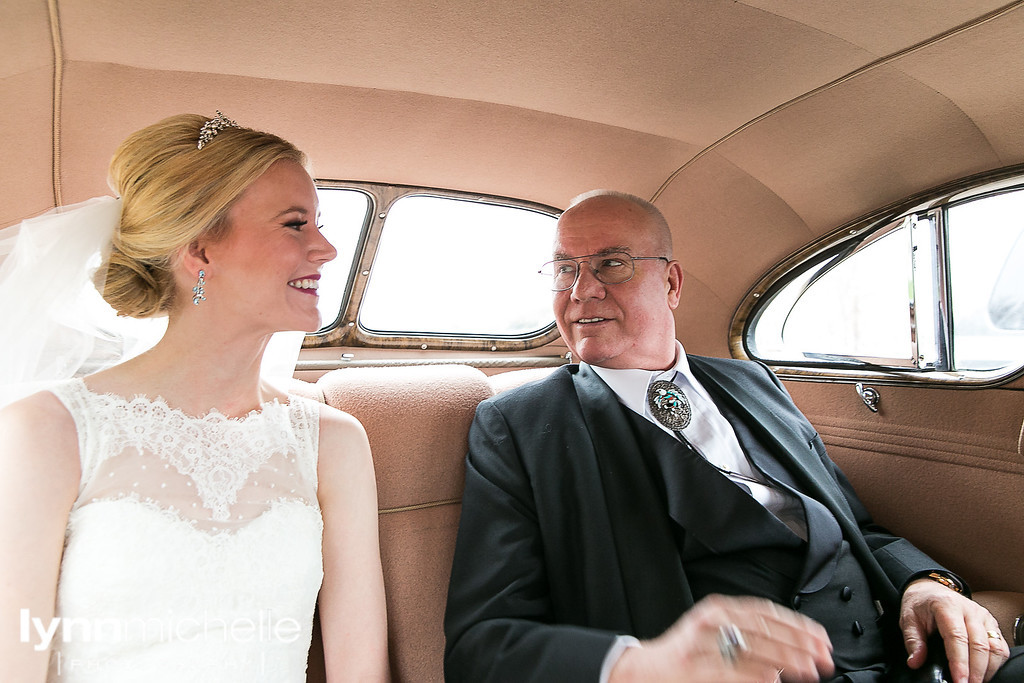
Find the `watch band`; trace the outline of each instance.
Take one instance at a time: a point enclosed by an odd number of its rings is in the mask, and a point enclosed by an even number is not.
[[[964,592],[962,587],[957,581],[946,575],[936,572],[929,572],[926,578],[935,581],[956,592],[961,594]]]

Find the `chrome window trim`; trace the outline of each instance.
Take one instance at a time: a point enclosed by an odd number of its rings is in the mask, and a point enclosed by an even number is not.
[[[421,186],[319,179],[314,182],[318,188],[334,188],[361,191],[370,197],[370,210],[361,232],[340,312],[332,324],[317,332],[305,335],[302,348],[343,347],[358,347],[457,351],[521,351],[541,347],[559,339],[559,333],[552,317],[552,322],[540,330],[520,335],[503,336],[413,333],[408,335],[384,334],[362,328],[358,322],[359,307],[363,298],[386,218],[391,207],[400,199],[410,196],[431,196],[504,205],[534,211],[556,217],[560,214],[560,210],[538,203],[506,197]]]
[[[839,227],[788,256],[767,272],[746,292],[733,316],[729,336],[730,351],[735,358],[758,360],[750,351],[746,342],[750,328],[757,319],[762,303],[802,272],[801,266],[811,261],[821,261],[830,256],[840,256],[837,262],[890,231],[881,229],[915,213],[935,220],[936,245],[939,267],[934,284],[942,313],[939,317],[938,343],[947,360],[953,357],[953,333],[951,321],[949,280],[944,208],[1024,187],[1024,163],[978,174],[939,186],[883,207]],[[764,360],[781,377],[797,380],[829,379],[842,382],[868,380],[878,384],[956,386],[980,388],[1006,384],[1024,376],[1024,366],[1005,371],[906,370],[885,364],[883,358],[855,366],[845,363],[827,364]]]

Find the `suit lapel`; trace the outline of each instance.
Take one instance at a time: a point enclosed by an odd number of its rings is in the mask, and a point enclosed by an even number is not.
[[[691,369],[701,382],[716,399],[726,401],[729,407],[777,458],[779,464],[786,469],[800,489],[821,502],[838,518],[852,520],[852,513],[833,477],[813,452],[810,435],[803,434],[794,426],[805,419],[798,413],[788,416],[780,415],[767,400],[768,396],[763,389],[752,382],[745,382],[735,373],[724,371],[702,357],[688,356]],[[798,457],[794,454],[805,454],[811,457]]]
[[[687,541],[693,540],[718,554],[734,552],[753,547],[764,541],[766,534],[791,534],[780,521],[752,497],[724,475],[688,444],[677,440],[651,423],[645,418],[627,410],[626,415],[644,449],[644,455],[654,461],[649,466],[659,475],[656,484],[663,493],[669,516],[686,532]],[[687,542],[683,551],[692,546]]]
[[[875,559],[862,534],[853,512],[833,475],[813,452],[807,457],[794,457],[793,453],[803,453],[811,450],[811,441],[793,425],[806,424],[812,433],[813,429],[780,388],[766,391],[762,388],[769,379],[762,373],[744,376],[734,364],[726,369],[724,360],[688,355],[691,370],[717,400],[727,401],[731,409],[742,419],[750,419],[747,423],[764,444],[775,452],[780,460],[792,473],[799,488],[824,505],[835,517],[847,541],[877,590],[893,604],[899,604],[899,594]]]
[[[658,489],[645,461],[622,408],[614,394],[594,372],[585,366],[574,368],[573,381],[587,428],[590,433],[608,507],[621,574],[635,635],[642,638],[661,635],[693,602],[669,518],[665,513],[664,495]]]

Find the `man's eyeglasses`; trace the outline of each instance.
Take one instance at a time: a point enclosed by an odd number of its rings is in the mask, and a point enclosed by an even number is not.
[[[669,262],[667,257],[634,257],[624,252],[611,252],[582,256],[570,259],[557,259],[544,264],[539,273],[552,279],[551,289],[556,292],[571,289],[576,283],[579,277],[579,264],[585,261],[598,281],[605,284],[619,284],[630,280],[635,274],[635,260],[661,260]]]

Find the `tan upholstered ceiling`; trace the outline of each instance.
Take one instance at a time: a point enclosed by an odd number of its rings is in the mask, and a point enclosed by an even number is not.
[[[894,200],[964,175],[1024,162],[1024,3],[977,0],[873,0],[813,4],[799,0],[496,1],[338,0],[270,1],[6,0],[0,10],[0,116],[5,152],[0,174],[0,226],[54,205],[52,157],[53,71],[52,17],[58,17],[61,64],[58,153],[59,192],[66,203],[104,192],[105,163],[117,142],[130,131],[174,112],[223,110],[238,121],[282,133],[310,152],[321,177],[423,184],[510,195],[562,207],[577,192],[607,185],[657,199],[672,222],[688,278],[679,328],[693,350],[725,355],[728,320],[750,283],[784,256],[838,225]]]

